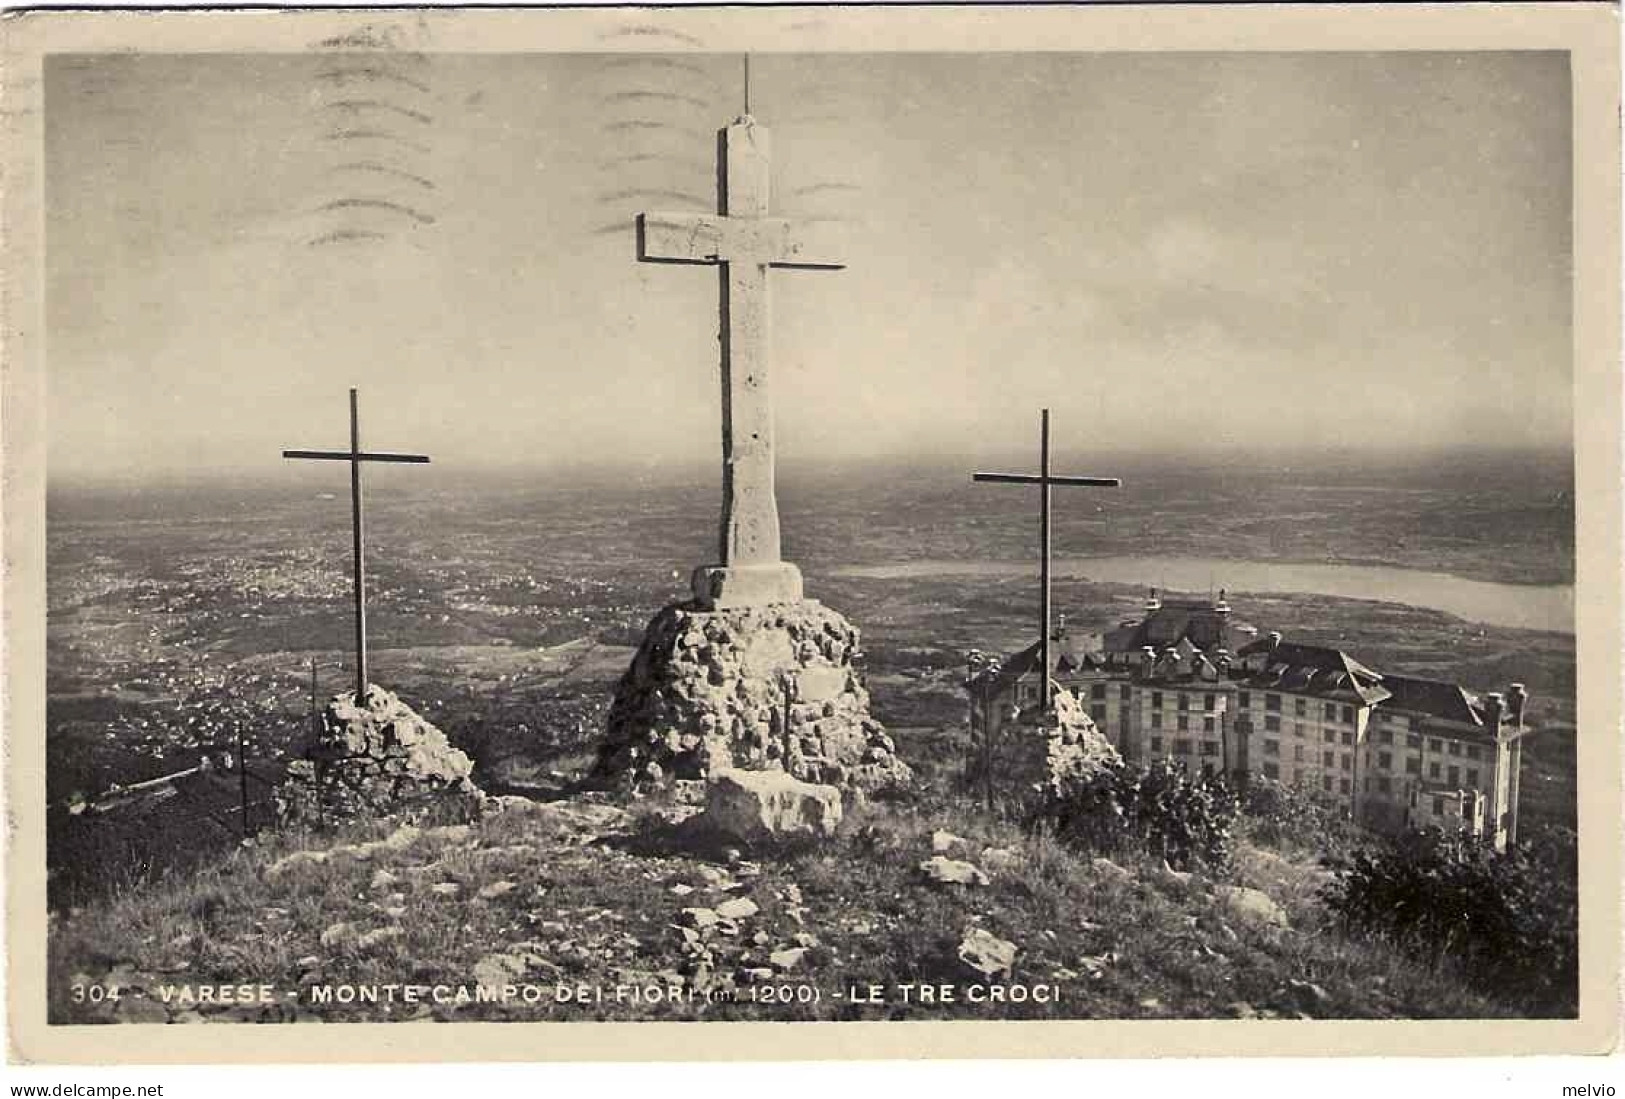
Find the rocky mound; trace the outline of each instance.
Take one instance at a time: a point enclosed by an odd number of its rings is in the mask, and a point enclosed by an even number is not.
[[[793,603],[706,611],[689,604],[667,606],[651,623],[629,669],[618,684],[595,770],[597,778],[646,784],[703,779],[722,769],[782,770],[801,781],[867,790],[905,783],[913,776],[882,726],[869,715],[869,697],[855,662],[859,651],[859,632],[843,616],[813,600]]]
[[[321,822],[397,814],[465,818],[477,815],[483,794],[471,779],[472,763],[468,756],[450,744],[444,733],[387,690],[373,684],[359,706],[352,691],[334,697],[322,713],[320,729],[301,759],[290,764],[284,784],[278,789],[278,807],[285,819]]]

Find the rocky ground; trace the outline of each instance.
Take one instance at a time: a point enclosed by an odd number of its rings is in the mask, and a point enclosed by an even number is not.
[[[652,1019],[760,1019],[1480,1017],[1504,1013],[1443,975],[1428,973],[1375,945],[1345,940],[1322,920],[1314,895],[1325,871],[1248,846],[1225,882],[1176,873],[1159,864],[1089,858],[976,814],[873,804],[848,813],[834,839],[755,848],[698,840],[687,830],[693,807],[583,795],[549,803],[502,797],[474,824],[428,827],[383,821],[327,836],[299,832],[268,836],[189,878],[136,887],[107,905],[53,917],[50,939],[51,1017],[56,1022],[285,1022]]]

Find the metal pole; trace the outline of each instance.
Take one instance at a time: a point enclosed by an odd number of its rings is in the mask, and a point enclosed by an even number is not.
[[[367,660],[367,641],[364,599],[365,577],[363,554],[364,539],[357,389],[351,388],[349,392],[350,404],[351,468],[355,616],[356,630],[356,701],[358,706],[365,704],[368,679]]]
[[[242,725],[239,721],[237,728],[237,760],[240,782],[240,791],[242,828],[244,839],[249,836],[248,778],[246,767],[245,737]]]
[[[1041,412],[1041,600],[1040,678],[1041,720],[1046,720],[1051,707],[1050,672],[1050,632],[1051,598],[1050,562],[1051,546],[1051,495],[1049,455],[1050,425],[1050,411],[1046,408]]]

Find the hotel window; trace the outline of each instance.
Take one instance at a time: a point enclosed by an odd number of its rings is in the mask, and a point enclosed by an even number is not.
[[[1293,780],[1295,784],[1301,785],[1304,781],[1304,772],[1302,768],[1295,768],[1293,774]]]
[[[1354,735],[1352,731],[1344,731],[1341,736],[1342,742],[1345,745],[1352,745],[1354,741]]]
[[[1189,701],[1187,695],[1183,692],[1177,693],[1177,706],[1180,711],[1187,711],[1189,708]]]
[[[1295,715],[1300,717],[1307,716],[1307,702],[1303,698],[1294,699],[1295,707]]]
[[[1189,727],[1188,716],[1182,713],[1177,716],[1177,727],[1179,731],[1187,731]]]
[[[1323,739],[1325,743],[1333,744],[1336,743],[1336,733],[1332,730],[1328,729],[1323,731]]]
[[[1091,698],[1094,700],[1104,700],[1107,696],[1107,686],[1103,683],[1098,683],[1091,686]]]
[[[1322,776],[1322,786],[1323,790],[1329,792],[1332,788],[1332,780],[1330,776]]]
[[[1200,744],[1200,754],[1206,756],[1216,756],[1219,752],[1219,746],[1217,742],[1209,741],[1202,741]]]
[[[1340,765],[1342,770],[1347,771],[1352,771],[1352,755],[1344,753],[1341,757]]]
[[[1174,745],[1174,754],[1179,755],[1191,755],[1191,741],[1186,738],[1180,738],[1175,740]]]
[[[1442,797],[1433,797],[1432,802],[1433,815],[1441,817],[1444,813],[1444,803]]]
[[[1203,718],[1203,731],[1210,733],[1216,731],[1215,717],[1207,716]]]
[[[1106,706],[1103,704],[1092,704],[1090,708],[1091,717],[1098,723],[1103,723],[1106,719]]]
[[[1441,765],[1437,762],[1433,762],[1429,764],[1429,777],[1437,781],[1441,776]]]
[[[1271,693],[1266,693],[1265,698],[1265,707],[1267,711],[1279,712],[1281,709],[1281,700],[1279,695]]]
[[[1448,741],[1448,754],[1454,756],[1460,756],[1462,753],[1462,744],[1457,741]]]
[[[1392,746],[1394,743],[1394,735],[1392,730],[1378,730],[1376,735],[1378,743]]]
[[[1437,753],[1443,750],[1441,740],[1434,738],[1430,738],[1428,742],[1428,747],[1430,751]]]
[[[1467,758],[1474,761],[1480,760],[1482,755],[1481,750],[1477,745],[1469,745],[1466,750]]]
[[[1378,768],[1388,770],[1392,769],[1392,754],[1388,752],[1378,752]]]
[[[1206,693],[1204,696],[1204,701],[1203,705],[1205,710],[1210,712],[1216,709],[1216,695],[1213,693]]]
[[[1467,783],[1469,787],[1477,788],[1479,784],[1479,770],[1469,768],[1466,773]]]
[[[1242,709],[1246,709],[1250,708],[1250,692],[1241,690],[1238,694],[1238,707]]]
[[[1384,795],[1391,795],[1392,791],[1392,780],[1387,776],[1378,776],[1376,780],[1378,792]]]
[[[1201,772],[1204,778],[1211,778],[1214,774],[1214,768],[1212,763],[1204,762],[1202,766]]]
[[[1303,762],[1305,759],[1305,748],[1301,745],[1294,746],[1294,758],[1295,762]]]
[[[1153,710],[1161,710],[1163,703],[1162,691],[1153,691],[1151,695],[1151,705]]]
[[[1271,762],[1267,762],[1263,764],[1263,773],[1266,778],[1271,779],[1278,780],[1280,775],[1278,764]]]
[[[1150,750],[1154,753],[1160,753],[1163,749],[1163,742],[1161,736],[1152,736],[1150,739]]]
[[[1337,707],[1334,703],[1328,702],[1324,704],[1324,720],[1331,721],[1336,719]]]
[[[1305,734],[1303,724],[1295,722],[1293,728],[1293,735],[1298,738],[1303,738]]]
[[[1406,746],[1413,749],[1418,749],[1422,748],[1422,737],[1413,734],[1406,737]]]
[[[1421,775],[1421,759],[1413,757],[1406,759],[1405,768],[1407,774]]]
[[[1339,792],[1347,796],[1351,791],[1351,784],[1349,779],[1339,779]]]
[[[1131,685],[1120,685],[1120,700],[1126,702],[1131,700],[1132,694],[1132,690]]]
[[[1154,729],[1162,729],[1162,715],[1159,713],[1153,713],[1151,716],[1151,727]]]
[[[1323,752],[1323,765],[1329,768],[1335,766],[1335,753],[1330,751]]]
[[[1272,715],[1265,716],[1264,726],[1266,731],[1276,732],[1280,730],[1280,717]]]
[[[1278,740],[1266,739],[1263,744],[1264,755],[1277,756],[1280,754],[1280,744]]]
[[[1447,783],[1453,787],[1460,787],[1460,768],[1456,766],[1449,766],[1447,774]]]
[[[1355,713],[1353,707],[1345,705],[1342,709],[1342,719],[1344,723],[1351,724],[1355,724]]]

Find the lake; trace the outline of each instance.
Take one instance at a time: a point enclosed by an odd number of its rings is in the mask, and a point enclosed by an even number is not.
[[[1441,611],[1467,620],[1497,626],[1574,633],[1574,594],[1572,585],[1525,585],[1476,581],[1444,573],[1383,566],[1273,562],[1193,557],[1104,556],[1055,558],[1051,568],[1055,577],[1111,583],[1135,583],[1178,591],[1204,591],[1223,587],[1232,593],[1305,593],[1397,603]],[[925,560],[862,566],[847,566],[833,570],[839,575],[877,579],[961,575],[1000,576],[1036,573],[1036,564],[1011,561]]]

